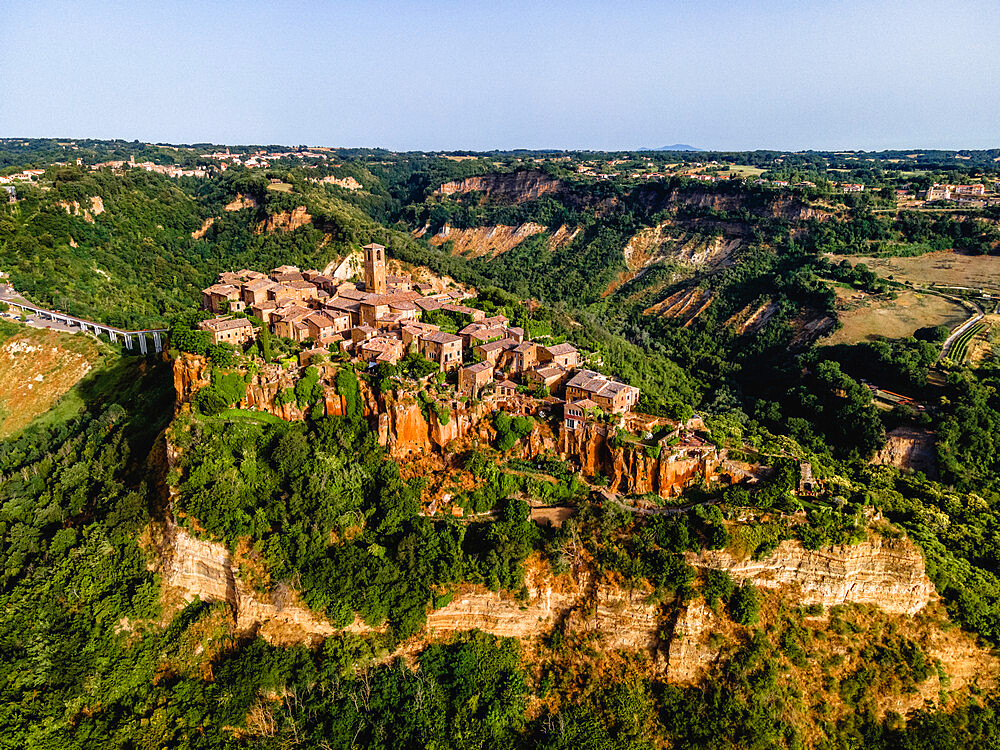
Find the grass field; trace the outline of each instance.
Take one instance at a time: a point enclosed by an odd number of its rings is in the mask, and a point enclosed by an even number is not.
[[[766,170],[746,165],[731,165],[729,167],[729,172],[738,174],[741,177],[756,177],[763,173]]]
[[[864,263],[882,277],[893,276],[896,281],[910,282],[918,286],[933,284],[952,286],[965,286],[981,289],[1000,291],[1000,256],[972,256],[959,254],[952,251],[936,251],[917,256],[901,257],[828,256],[831,261],[837,263],[846,258],[851,264]]]
[[[293,188],[292,184],[284,183],[270,183],[266,189],[279,192],[291,192]]]
[[[935,295],[906,291],[900,292],[895,300],[878,300],[868,295],[861,295],[856,290],[837,287],[836,291],[837,297],[838,317],[843,326],[817,343],[821,345],[851,344],[882,337],[899,338],[910,336],[916,329],[927,326],[945,325],[951,328],[969,318],[969,313],[963,305]]]
[[[89,336],[32,328],[21,324],[2,321],[0,325],[0,436],[6,436],[18,431],[37,417],[48,412],[58,420],[75,413],[83,407],[83,400],[73,390],[74,386],[101,361],[99,344]]]

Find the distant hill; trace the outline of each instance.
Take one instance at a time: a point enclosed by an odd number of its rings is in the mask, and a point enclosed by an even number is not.
[[[656,148],[644,147],[637,150],[642,151],[685,151],[700,152],[705,150],[685,144],[678,144],[680,143]]]

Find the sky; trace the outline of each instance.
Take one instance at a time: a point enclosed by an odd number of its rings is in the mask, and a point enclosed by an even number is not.
[[[890,148],[1000,148],[1000,3],[966,0],[858,2],[840,0],[536,1],[293,2],[215,1],[51,2],[47,0],[0,0],[0,137],[125,138],[154,142],[313,145],[421,150],[542,148],[616,150],[684,143],[712,150],[876,150]]]

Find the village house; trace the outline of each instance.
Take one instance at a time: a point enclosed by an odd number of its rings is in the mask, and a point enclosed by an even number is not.
[[[273,321],[273,330],[276,335],[300,342],[308,337],[308,326],[303,322],[311,313],[311,309],[295,305],[289,305],[279,311]]]
[[[467,317],[469,321],[473,322],[483,320],[486,316],[485,312],[478,309],[451,303],[442,304],[440,309],[453,314],[462,315]]]
[[[414,320],[404,322],[401,327],[401,333],[403,342],[405,347],[409,348],[412,342],[419,339],[422,335],[440,331],[440,327],[436,325]]]
[[[422,335],[418,340],[418,349],[426,358],[439,364],[443,370],[447,371],[461,366],[463,349],[461,336],[438,331]]]
[[[582,399],[574,402],[566,403],[564,410],[564,424],[567,429],[572,430],[578,429],[584,425],[586,421],[592,419],[600,407],[597,403],[589,399]]]
[[[198,329],[210,333],[212,345],[227,344],[235,346],[242,346],[245,342],[255,339],[255,332],[251,323],[245,318],[216,318],[198,322]]]
[[[350,328],[350,316],[342,313],[338,315],[336,319],[325,312],[317,311],[306,316],[303,320],[308,329],[308,334],[315,342],[322,342],[333,339]]]
[[[557,365],[568,370],[574,369],[579,366],[580,358],[578,350],[569,343],[563,343],[541,348],[538,354],[538,359],[542,363]]]
[[[412,278],[408,275],[388,275],[386,278],[387,291],[391,293],[408,292],[413,289]]]
[[[566,383],[566,402],[588,399],[592,400],[602,409],[611,413],[621,413],[628,410],[637,403],[639,395],[639,389],[635,387],[613,380],[602,374],[588,370],[580,370]]]
[[[497,367],[512,374],[524,373],[538,364],[538,354],[539,346],[531,342],[521,342],[512,347],[501,352],[497,361]]]
[[[514,397],[517,391],[517,385],[509,380],[504,380],[497,383],[495,393],[498,399],[506,399]]]
[[[215,313],[231,312],[241,312],[246,306],[241,299],[239,287],[227,284],[216,284],[203,290],[203,308]]]
[[[458,388],[461,393],[469,395],[472,398],[478,398],[483,388],[493,380],[493,368],[491,364],[487,362],[479,362],[460,369]]]
[[[338,297],[338,298],[324,302],[323,308],[329,311],[348,314],[350,317],[352,326],[361,324],[361,303],[354,300]]]
[[[386,335],[382,335],[370,339],[361,344],[359,351],[360,358],[367,362],[377,364],[384,362],[395,365],[404,354],[403,342],[398,338]]]
[[[268,291],[278,285],[277,283],[267,278],[262,279],[257,279],[244,283],[242,287],[242,297],[245,304],[251,308],[268,300]]]
[[[545,387],[552,393],[560,389],[570,375],[569,370],[559,365],[542,365],[527,371],[524,375],[526,383],[534,389]]]
[[[506,338],[499,340],[473,346],[473,350],[476,357],[482,360],[490,362],[495,368],[502,354],[518,345],[518,342],[513,339]]]

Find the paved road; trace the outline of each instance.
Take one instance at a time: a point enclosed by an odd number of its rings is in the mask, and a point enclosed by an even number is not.
[[[959,337],[971,327],[983,319],[984,315],[983,311],[976,302],[970,302],[976,309],[976,314],[971,317],[948,336],[943,345],[939,360],[945,358],[949,353],[956,339]]]

